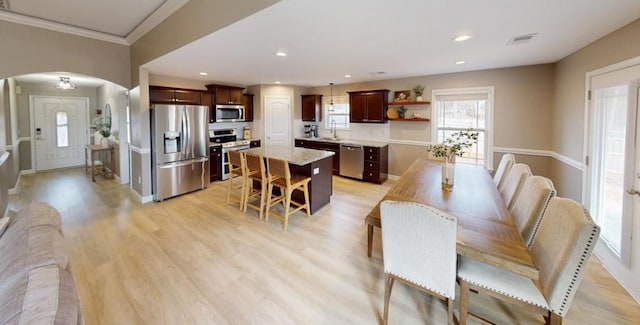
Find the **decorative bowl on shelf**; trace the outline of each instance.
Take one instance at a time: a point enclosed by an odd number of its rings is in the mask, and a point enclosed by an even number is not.
[[[397,108],[389,108],[387,111],[387,117],[391,119],[398,118],[399,118],[399,114]]]

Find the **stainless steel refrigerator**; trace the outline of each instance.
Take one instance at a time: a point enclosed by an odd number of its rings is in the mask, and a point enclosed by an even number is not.
[[[178,105],[164,105],[156,104],[151,107],[152,183],[154,201],[161,201],[167,198],[200,189],[204,189],[209,185],[208,130],[208,107],[204,106]]]

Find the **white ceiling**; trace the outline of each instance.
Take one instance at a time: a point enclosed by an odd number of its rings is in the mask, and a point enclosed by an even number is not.
[[[15,77],[14,79],[20,83],[49,83],[53,88],[57,85],[60,80],[60,77],[70,77],[70,82],[74,84],[78,87],[98,87],[106,83],[109,83],[109,81],[93,77],[76,74],[65,72],[52,72],[50,73],[42,73],[28,74]]]
[[[210,35],[146,64],[150,71],[155,74],[240,84],[271,84],[278,80],[284,84],[309,86],[345,83],[555,62],[573,52],[640,17],[640,0],[493,0],[489,1],[467,0],[323,0],[283,0],[283,1]],[[513,46],[505,46],[513,36],[537,32],[537,37],[529,43]],[[466,42],[454,43],[451,38],[461,34],[468,34],[473,37]],[[276,57],[274,53],[280,50],[287,51],[288,57]],[[466,60],[466,65],[455,65],[457,60]],[[207,72],[209,76],[199,77],[198,72]],[[345,79],[344,74],[351,74],[353,78]],[[384,75],[371,75],[382,70]]]
[[[277,81],[292,85],[313,86],[407,77],[554,62],[640,17],[640,0],[494,0],[488,1],[466,0],[283,0],[277,4],[146,64],[151,73],[214,82],[238,84],[271,84]],[[117,0],[103,1],[67,0],[63,2],[34,0],[0,0],[9,3],[10,12],[0,11],[0,19],[15,21],[15,17],[28,17],[26,21],[19,22],[76,34],[81,30],[90,31],[89,38],[99,34],[111,36],[111,41],[129,44],[189,0]],[[514,35],[538,33],[531,42],[515,46],[505,46]],[[470,40],[460,43],[452,42],[452,38],[461,34],[473,36]],[[57,80],[59,73],[39,75],[46,80]],[[85,76],[71,75],[73,81],[81,85]],[[287,51],[288,57],[275,57],[275,51]],[[37,75],[21,79],[35,82]],[[457,60],[465,60],[467,64],[455,65]],[[199,76],[198,72],[208,72],[208,77]],[[353,78],[345,79],[344,74],[351,74]]]

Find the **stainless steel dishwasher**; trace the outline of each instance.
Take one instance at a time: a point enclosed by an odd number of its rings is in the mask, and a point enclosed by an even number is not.
[[[363,179],[364,161],[364,153],[363,146],[358,145],[346,144],[341,144],[340,149],[340,175],[357,179]]]

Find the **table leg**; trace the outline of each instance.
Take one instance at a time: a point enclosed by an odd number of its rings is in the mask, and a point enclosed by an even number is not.
[[[92,166],[91,170],[92,178],[92,182],[95,182],[96,167],[94,154],[95,152],[96,151],[91,151],[91,156]]]
[[[373,234],[374,226],[370,224],[368,224],[367,227],[367,232],[368,234],[367,238],[368,242],[367,249],[367,256],[370,257],[371,257],[372,253],[372,246]]]

